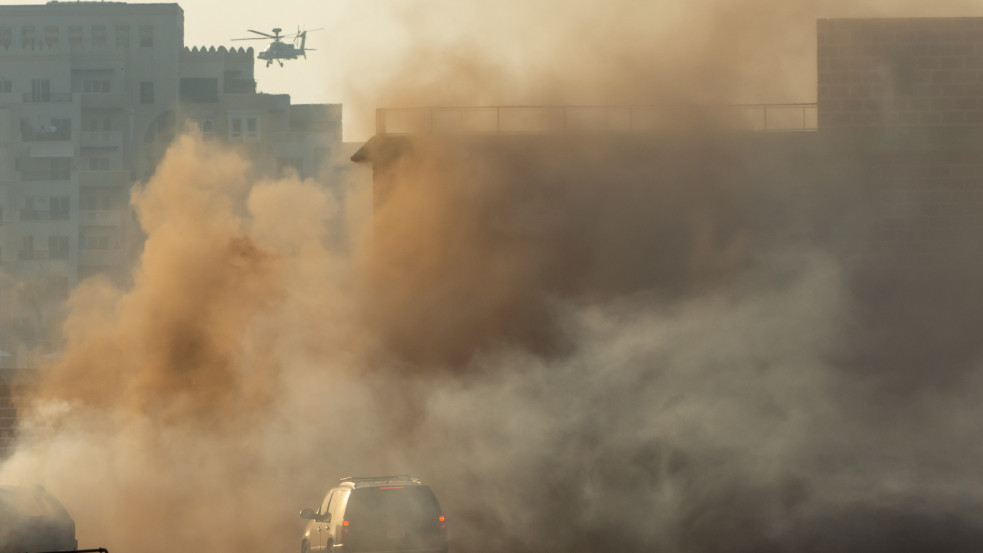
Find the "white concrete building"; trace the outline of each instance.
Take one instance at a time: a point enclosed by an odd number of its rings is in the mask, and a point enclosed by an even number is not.
[[[0,350],[30,349],[54,338],[62,300],[79,280],[97,273],[125,280],[129,264],[142,244],[128,205],[129,187],[150,175],[167,145],[186,118],[197,122],[207,137],[241,143],[265,174],[274,174],[291,166],[305,177],[318,176],[322,160],[330,160],[341,143],[341,105],[291,106],[289,95],[258,94],[255,90],[253,50],[184,46],[183,10],[176,3],[130,4],[119,2],[52,2],[42,5],[0,5]]]

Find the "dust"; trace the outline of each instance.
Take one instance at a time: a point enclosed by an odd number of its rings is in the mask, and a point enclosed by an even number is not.
[[[979,541],[980,477],[978,334],[982,324],[972,307],[981,268],[955,250],[934,255],[928,268],[865,255],[855,247],[875,233],[876,197],[859,192],[878,170],[839,163],[842,146],[812,137],[745,137],[695,130],[638,138],[411,139],[391,164],[378,167],[373,219],[354,233],[353,254],[341,255],[326,245],[332,214],[345,212],[318,183],[290,178],[256,182],[244,156],[192,134],[179,137],[150,180],[133,192],[133,205],[147,238],[130,288],[86,280],[70,297],[63,359],[52,362],[25,416],[21,447],[0,469],[2,482],[45,484],[76,516],[81,547],[107,547],[113,551],[284,551],[301,546],[298,508],[315,505],[339,475],[411,472],[432,483],[448,514],[454,551],[871,551],[971,551]],[[383,15],[405,24],[404,49],[379,57],[368,47],[348,71],[358,106],[511,103],[642,103],[767,101],[810,98],[815,85],[810,55],[817,16],[925,15],[972,9],[965,5],[732,2],[662,5],[640,2],[505,2],[493,10],[437,1],[393,7]],[[961,241],[975,226],[939,229],[935,239]]]

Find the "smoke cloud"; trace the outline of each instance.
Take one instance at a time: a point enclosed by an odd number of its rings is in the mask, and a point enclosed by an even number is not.
[[[510,140],[423,138],[405,143],[396,162],[378,170],[373,219],[355,230],[353,254],[328,248],[330,219],[343,210],[320,183],[289,178],[256,181],[247,159],[189,133],[175,141],[153,178],[134,192],[132,203],[147,238],[130,288],[86,280],[71,296],[64,357],[51,364],[26,413],[22,446],[0,469],[0,482],[42,483],[65,503],[78,522],[80,546],[123,551],[285,551],[300,545],[299,507],[314,506],[340,475],[410,472],[432,483],[449,517],[454,551],[934,551],[971,551],[980,540],[979,347],[980,316],[973,310],[983,267],[958,247],[917,258],[871,257],[863,250],[885,208],[872,183],[878,169],[840,162],[851,145],[816,138],[734,135],[694,124],[685,131],[645,137],[516,137]],[[701,3],[685,9],[628,1],[597,5],[543,1],[508,3],[478,25],[473,6],[435,2],[424,12],[398,6],[390,16],[413,31],[399,60],[362,55],[353,90],[368,105],[455,103],[640,103],[774,101],[814,86],[813,65],[792,65],[783,54],[813,47],[812,16],[926,14],[920,6],[830,5],[746,1]],[[971,245],[975,226],[937,228],[935,243]]]

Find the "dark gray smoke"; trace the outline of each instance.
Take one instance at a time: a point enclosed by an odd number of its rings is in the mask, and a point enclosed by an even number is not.
[[[377,266],[368,324],[412,370],[451,369],[467,380],[458,408],[467,413],[451,444],[497,435],[496,446],[441,475],[458,485],[480,467],[474,487],[449,494],[467,515],[465,538],[493,548],[677,551],[971,550],[980,536],[977,477],[975,449],[957,437],[977,412],[972,399],[978,380],[980,317],[972,307],[982,266],[970,257],[978,227],[953,206],[949,222],[908,241],[884,236],[884,224],[902,218],[917,226],[921,205],[899,207],[898,197],[924,197],[937,182],[930,177],[899,195],[884,176],[934,165],[946,175],[947,157],[878,158],[879,142],[856,146],[840,134],[764,136],[675,132],[660,136],[522,137],[397,141],[403,154],[381,170],[372,254]],[[370,155],[385,161],[388,153],[381,142]]]

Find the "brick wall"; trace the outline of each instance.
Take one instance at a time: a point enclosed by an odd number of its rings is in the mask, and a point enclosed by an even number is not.
[[[914,127],[962,127],[983,126],[983,18],[952,18],[821,19],[817,22],[818,108],[818,128],[905,126]]]

